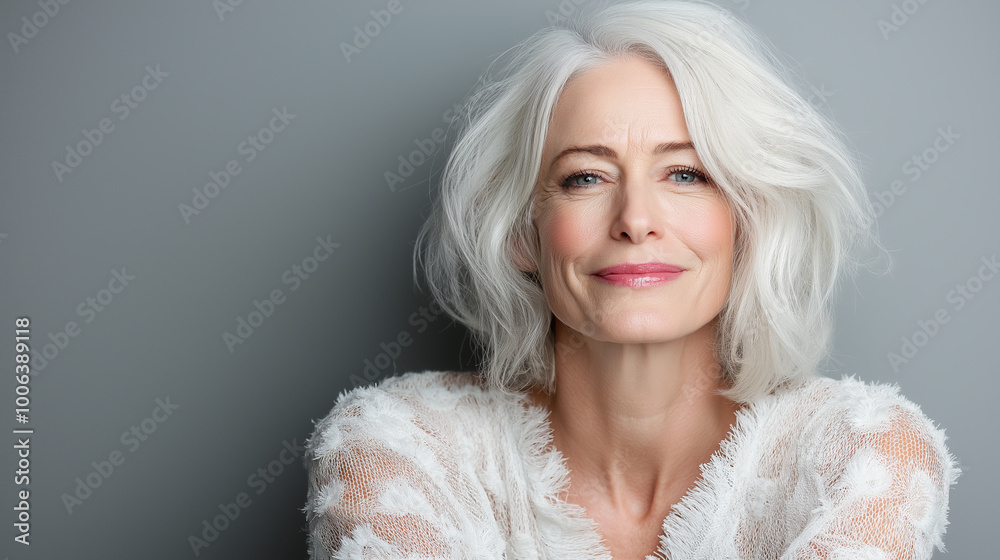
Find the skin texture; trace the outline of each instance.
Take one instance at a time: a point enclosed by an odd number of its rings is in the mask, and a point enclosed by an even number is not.
[[[722,386],[713,345],[718,314],[727,300],[731,283],[735,225],[725,200],[710,182],[684,168],[703,169],[694,148],[653,153],[659,143],[690,142],[678,94],[667,71],[634,55],[588,70],[567,83],[555,109],[544,148],[534,207],[539,259],[535,263],[518,251],[515,257],[522,271],[537,272],[555,320],[557,392],[550,395],[537,388],[530,391],[533,403],[549,411],[554,446],[563,454],[571,474],[568,501],[584,507],[616,559],[641,558],[656,551],[664,517],[698,480],[700,464],[707,462],[731,429],[739,405],[714,393]],[[611,264],[667,262],[685,268],[679,277],[664,284],[635,287],[611,285],[593,275]],[[565,148],[596,145],[610,148],[602,153],[577,152],[555,159]],[[565,179],[580,170],[587,174]]]

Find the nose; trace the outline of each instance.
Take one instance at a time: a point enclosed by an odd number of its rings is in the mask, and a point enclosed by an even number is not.
[[[652,191],[652,187],[647,180],[630,180],[622,182],[621,187],[616,196],[614,211],[616,218],[612,226],[611,235],[618,240],[626,240],[635,243],[642,243],[648,236],[661,237],[664,229],[663,213],[659,202]]]

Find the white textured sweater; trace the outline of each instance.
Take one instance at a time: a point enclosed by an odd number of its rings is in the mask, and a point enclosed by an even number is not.
[[[305,507],[312,559],[460,558],[465,559],[612,559],[596,525],[581,506],[563,501],[571,476],[554,446],[546,412],[530,403],[528,396],[486,389],[471,374],[446,372],[410,373],[341,394],[329,415],[318,423],[307,445],[308,501]],[[659,546],[651,558],[688,559],[926,559],[943,546],[950,487],[960,473],[940,431],[893,386],[868,384],[852,379],[816,378],[797,388],[782,388],[741,408],[729,434],[702,469],[700,478],[663,520]]]

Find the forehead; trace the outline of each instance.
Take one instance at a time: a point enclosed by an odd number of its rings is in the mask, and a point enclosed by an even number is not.
[[[553,112],[546,141],[546,151],[550,154],[572,143],[597,142],[624,146],[638,142],[652,144],[671,141],[690,141],[679,96],[667,70],[639,57],[632,57],[611,61],[586,71],[570,80],[563,89]]]

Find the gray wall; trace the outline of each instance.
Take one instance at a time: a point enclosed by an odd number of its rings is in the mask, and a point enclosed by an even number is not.
[[[226,504],[240,515],[197,553],[200,558],[304,558],[304,470],[295,450],[342,390],[365,378],[365,359],[389,373],[473,366],[463,331],[429,311],[411,279],[411,248],[450,139],[440,149],[448,109],[464,96],[493,57],[584,0],[410,2],[379,30],[369,10],[385,10],[389,2],[158,1],[4,1],[0,27],[7,40],[0,50],[0,267],[2,271],[0,363],[15,366],[15,318],[29,316],[33,366],[28,423],[14,421],[15,377],[0,380],[5,428],[30,428],[30,547],[15,544],[17,436],[9,434],[0,452],[5,527],[0,555],[16,558],[194,558],[191,542]],[[998,494],[995,408],[1000,277],[980,265],[1000,252],[997,177],[998,6],[985,0],[720,1],[763,31],[815,87],[813,101],[836,118],[864,158],[864,173],[874,200],[882,203],[881,234],[897,265],[888,276],[864,275],[845,291],[837,310],[837,372],[893,383],[943,427],[965,472],[952,493],[947,558],[980,558],[991,549]],[[438,150],[393,189],[383,176],[421,144]],[[366,25],[379,33],[347,60],[341,46]],[[392,343],[405,333],[414,342],[397,350]],[[385,347],[396,359],[377,358]]]

